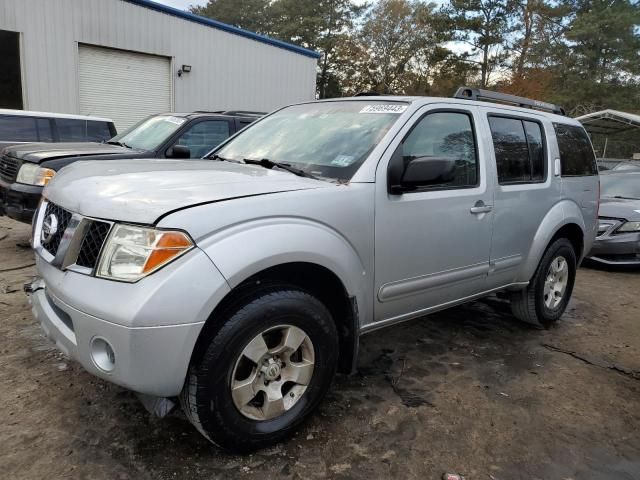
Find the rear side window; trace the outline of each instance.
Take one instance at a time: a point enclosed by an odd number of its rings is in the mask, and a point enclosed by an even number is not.
[[[87,121],[86,124],[87,130],[86,137],[86,141],[93,142],[99,142],[110,139],[112,137],[108,122],[96,121]]]
[[[81,142],[86,141],[86,120],[64,119],[56,119],[56,121],[60,142]]]
[[[561,169],[562,176],[588,176],[597,174],[597,166],[594,152],[589,138],[585,130],[581,127],[554,123],[554,127],[560,153]]]
[[[544,143],[541,125],[537,122],[515,118],[489,116],[489,121],[496,159],[499,184],[522,183],[531,183],[545,181],[545,164]]]

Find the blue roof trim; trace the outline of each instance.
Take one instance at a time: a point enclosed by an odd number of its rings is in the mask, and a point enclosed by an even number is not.
[[[182,18],[197,23],[211,27],[254,40],[271,45],[316,59],[321,56],[318,52],[285,42],[280,40],[274,39],[246,30],[211,19],[200,16],[175,8],[160,4],[150,0],[123,0],[131,3],[164,13]]]

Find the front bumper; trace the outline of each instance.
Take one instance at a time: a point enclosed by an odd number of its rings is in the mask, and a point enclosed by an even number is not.
[[[596,238],[591,250],[587,257],[589,260],[606,265],[636,265],[640,266],[640,232],[634,233],[623,233],[607,235]]]
[[[139,393],[160,397],[177,396],[182,389],[194,347],[205,320],[209,317],[215,305],[229,290],[225,280],[201,250],[195,249],[182,258],[135,284],[110,281],[70,271],[58,270],[36,254],[37,272],[42,276],[28,288],[33,315],[40,323],[45,333],[63,353],[78,361],[87,371],[99,377]],[[110,371],[100,368],[99,351],[93,339],[103,339],[112,347],[114,362]]]
[[[0,214],[4,214],[16,220],[27,223],[31,223],[34,214],[38,206],[42,193],[44,187],[17,183],[8,183],[0,179]]]

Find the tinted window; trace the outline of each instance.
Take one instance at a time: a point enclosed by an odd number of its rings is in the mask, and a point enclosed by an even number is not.
[[[53,142],[53,135],[51,127],[51,122],[49,119],[40,118],[36,119],[36,123],[38,134],[39,141],[44,142]]]
[[[96,121],[86,121],[87,129],[87,134],[86,141],[95,142],[99,142],[110,139],[112,136],[110,131],[108,122]]]
[[[176,144],[185,146],[189,148],[191,153],[190,158],[201,158],[208,152],[228,138],[230,134],[229,125],[229,121],[219,120],[211,121],[204,121],[197,123],[180,136]]]
[[[86,141],[86,120],[64,119],[56,119],[56,123],[60,142],[82,142]]]
[[[589,138],[586,132],[582,127],[559,124],[554,124],[560,154],[561,166],[561,172],[563,176],[576,176],[593,175],[597,174],[597,169],[595,157]]]
[[[470,115],[464,113],[444,112],[438,112],[427,115],[420,120],[404,141],[402,145],[402,153],[405,164],[418,157],[427,157],[440,158],[445,157],[454,159],[456,163],[455,177],[452,181],[444,185],[437,185],[438,189],[443,186],[462,187],[475,186],[478,182],[476,147]]]
[[[37,122],[36,124],[37,119],[33,117],[11,116],[2,115],[0,118],[0,141],[33,142],[38,142]]]
[[[531,161],[531,179],[534,181],[540,181],[544,180],[545,174],[544,168],[545,166],[545,159],[542,134],[541,125],[537,123],[529,121],[523,121],[528,144],[530,163]]]
[[[519,119],[490,116],[489,121],[492,134],[498,174],[498,179],[500,184],[544,181],[544,173],[545,157],[541,127],[538,123]]]

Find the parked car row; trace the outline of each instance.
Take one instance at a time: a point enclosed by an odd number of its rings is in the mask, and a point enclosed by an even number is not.
[[[181,159],[200,158],[229,137],[260,117],[264,113],[237,111],[201,112],[183,114],[176,113],[156,115],[146,119],[119,135],[110,135],[116,132],[112,122],[102,138],[82,137],[73,138],[59,135],[54,138],[62,143],[16,143],[15,138],[27,138],[26,131],[22,137],[9,135],[9,130],[5,131],[7,138],[11,137],[14,144],[6,148],[0,157],[0,214],[3,210],[10,218],[30,223],[41,197],[43,188],[56,174],[60,169],[77,161],[147,158],[174,158]],[[61,129],[60,123],[70,121],[65,117],[50,119],[59,133]],[[88,124],[99,120],[80,120]],[[38,118],[28,115],[27,119]],[[99,121],[107,125],[107,120]]]
[[[516,318],[548,327],[561,317],[572,294],[577,265],[590,249],[598,229],[598,173],[594,152],[584,127],[553,104],[463,87],[454,98],[366,97],[310,102],[286,107],[267,115],[221,144],[200,161],[138,159],[74,163],[51,175],[34,221],[33,238],[38,276],[27,288],[34,314],[55,344],[94,375],[165,403],[178,398],[189,420],[209,440],[230,450],[247,451],[270,445],[290,435],[319,405],[337,372],[353,372],[362,334],[498,292],[506,293]],[[172,116],[151,119],[112,140],[131,157],[140,150],[157,157],[185,157],[203,152],[203,132],[194,132],[180,149],[189,117]],[[18,161],[48,169],[57,159],[41,163],[25,154]],[[221,138],[241,126],[229,124],[229,133],[218,128],[207,130]]]

